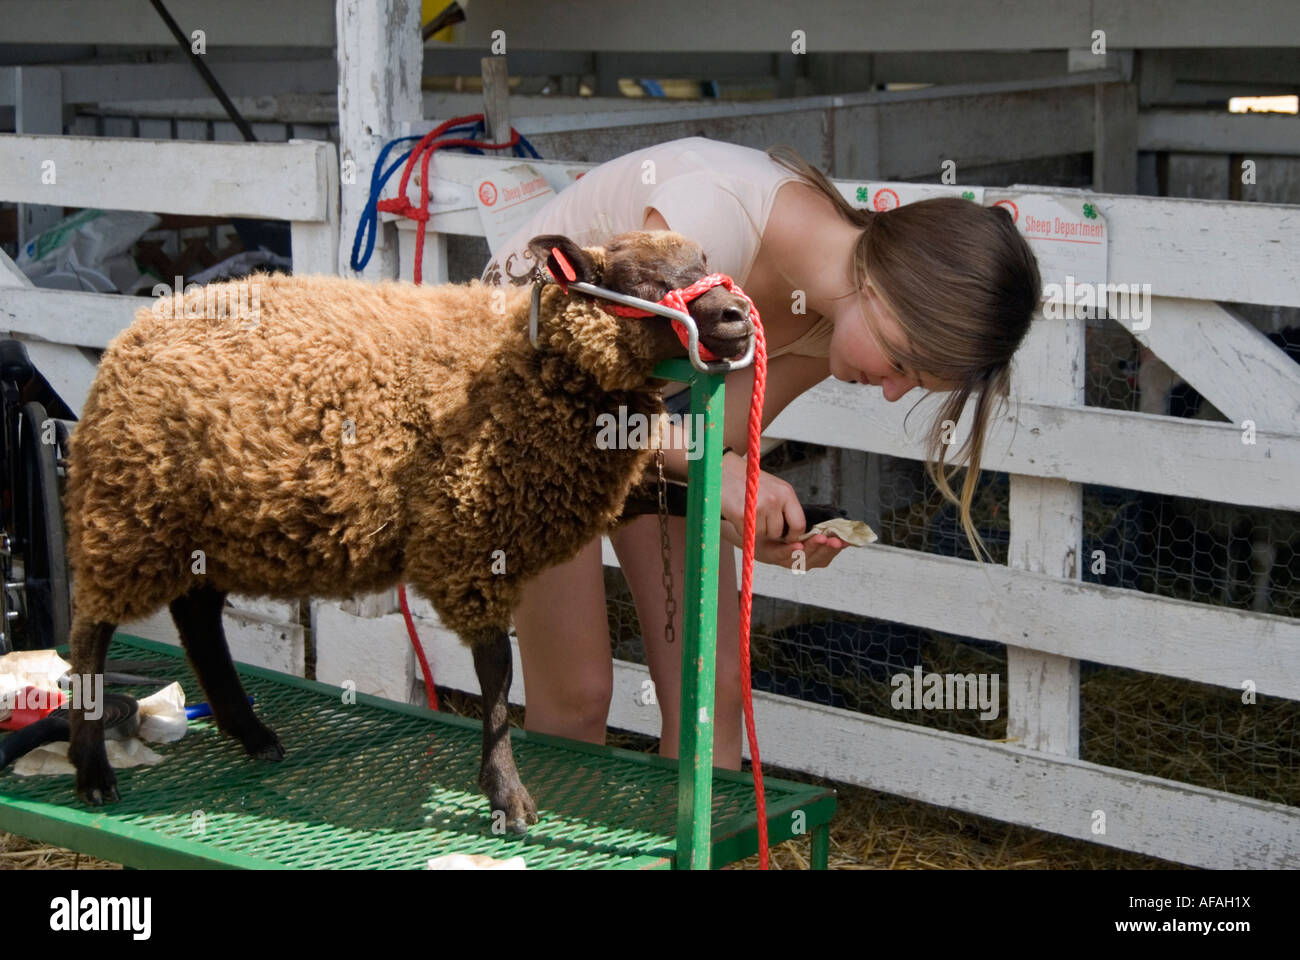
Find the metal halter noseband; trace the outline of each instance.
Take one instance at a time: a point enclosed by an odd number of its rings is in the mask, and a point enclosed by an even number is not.
[[[553,282],[568,291],[576,291],[615,304],[611,311],[623,316],[661,316],[674,321],[674,328],[687,350],[692,365],[703,373],[724,373],[747,366],[753,361],[756,339],[751,333],[746,351],[741,358],[729,361],[719,360],[700,344],[698,326],[687,310],[687,304],[715,286],[722,286],[748,302],[755,326],[759,322],[756,309],[738,285],[724,274],[709,274],[685,288],[672,290],[658,303],[614,291],[585,282],[548,279],[539,267],[532,288],[529,321],[530,341],[535,348],[538,344],[538,321],[542,288]]]

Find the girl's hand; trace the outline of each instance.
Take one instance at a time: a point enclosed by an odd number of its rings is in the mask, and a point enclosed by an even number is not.
[[[798,536],[804,532],[806,521],[794,489],[788,482],[760,470],[756,510],[755,557],[757,561],[791,568],[799,561],[803,570],[827,566],[847,544],[835,537],[818,534],[805,538]],[[741,457],[724,455],[721,504],[722,523],[721,532],[724,539],[742,549],[745,502],[745,460]],[[787,524],[790,532],[784,541],[781,533]],[[801,562],[797,554],[798,549],[804,553]]]

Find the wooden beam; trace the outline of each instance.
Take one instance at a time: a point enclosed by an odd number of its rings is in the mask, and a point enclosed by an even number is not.
[[[20,134],[61,136],[63,132],[63,99],[60,74],[57,68],[40,66],[36,67],[15,67],[12,71],[15,112],[15,133]],[[59,205],[44,203],[19,203],[17,218],[19,248],[59,221],[64,213]],[[47,191],[39,191],[43,199]]]
[[[316,680],[339,685],[351,682],[357,691],[402,702],[413,702],[411,695],[417,671],[404,617],[400,612],[386,615],[360,616],[349,611],[347,602],[312,600],[311,605],[311,627],[316,646]],[[467,649],[454,638],[455,648],[434,650],[424,640],[425,652],[436,681],[444,685],[453,662],[466,661],[473,673],[472,658]],[[511,687],[522,697],[522,670],[517,664]],[[467,688],[478,692],[477,679],[472,679]],[[369,642],[357,643],[358,635],[367,635]]]
[[[97,356],[86,349],[66,344],[53,343],[16,333],[14,337],[24,342],[30,359],[50,386],[79,419],[97,370]]]
[[[1115,70],[1098,74],[899,91],[812,97],[760,103],[709,103],[600,110],[517,116],[513,124],[543,151],[566,156],[602,158],[675,137],[701,134],[762,147],[775,141],[794,144],[820,165],[832,165],[838,176],[896,178],[937,175],[942,158],[953,157],[969,168],[1013,159],[1092,151],[1096,145],[1091,122],[1095,80],[1115,81]],[[944,130],[944,157],[935,152],[935,130]],[[429,123],[412,126],[415,132],[430,129]],[[1040,134],[1045,127],[1055,132],[1049,139]]]
[[[1088,198],[1110,224],[1107,282],[1111,284],[1150,285],[1152,295],[1300,307],[1300,261],[1292,254],[1300,245],[1300,222],[1294,205],[1216,201],[1089,193]],[[1061,187],[1018,186],[985,190],[986,205],[1018,192],[1049,195],[1075,193]]]
[[[168,63],[95,64],[64,64],[58,67],[63,79],[65,101],[71,103],[97,103],[122,100],[151,99],[164,95],[168,98],[209,98],[211,94],[205,83],[188,64]],[[335,92],[337,84],[337,63],[332,59],[253,61],[226,61],[210,57],[209,65],[230,97],[264,97],[272,90],[276,96],[296,93]]]
[[[132,0],[43,0],[35,5],[27,0],[0,0],[0,23],[5,24],[4,39],[6,43],[41,44],[93,44],[99,47],[115,45],[175,47],[175,40],[150,5]],[[224,0],[218,7],[205,0],[168,0],[168,8],[186,35],[202,28],[209,48],[244,46],[333,47],[335,42],[332,4],[318,0],[286,0],[269,4],[261,0]]]
[[[956,84],[997,81],[1015,77],[1021,78],[1058,76],[1067,71],[1064,50],[1018,50],[1013,51],[956,51],[937,53],[923,51],[901,52],[881,52],[872,54],[872,80],[877,83],[900,82],[922,82],[940,84]]]
[[[223,609],[223,628],[229,647],[231,657],[235,662],[248,664],[301,677],[305,675],[306,648],[309,640],[305,626],[295,622],[275,622],[258,615],[247,613],[243,606],[252,599],[230,594],[229,606]],[[180,638],[173,619],[165,607],[148,617],[119,625],[121,633],[179,646]]]
[[[510,137],[511,123],[509,105],[509,79],[505,57],[484,57],[481,61],[481,74],[483,86],[483,98],[482,109],[485,119],[485,125],[491,141],[499,143],[508,141]]]
[[[1105,0],[1092,5],[1072,0],[935,0],[921,10],[908,0],[879,0],[867,10],[841,3],[792,6],[772,0],[702,5],[681,0],[661,0],[654,9],[655,31],[647,31],[642,18],[612,17],[598,0],[572,0],[541,18],[527,0],[476,0],[473,14],[461,36],[463,45],[484,48],[493,29],[504,29],[512,49],[631,51],[789,51],[793,29],[803,29],[809,50],[840,52],[985,51],[1014,47],[1027,50],[1064,50],[1088,42],[1094,30],[1104,30],[1108,49],[1164,47],[1274,47],[1300,44],[1300,28],[1289,0],[1246,0],[1230,8],[1211,0],[1187,0],[1183,3],[1131,4],[1124,0]]]
[[[0,200],[21,202],[39,197],[45,203],[75,207],[99,207],[111,202],[114,208],[165,213],[243,216],[290,220],[325,221],[329,213],[317,179],[322,152],[334,150],[333,144],[311,141],[286,144],[207,143],[70,136],[0,136]],[[53,170],[54,183],[42,182],[44,173]]]
[[[1040,573],[1073,583],[1081,581],[1082,564],[1090,561],[1082,556],[1082,485],[1062,480],[1012,475],[1009,479],[1009,522],[1008,567]],[[1007,645],[1007,675],[1008,715],[1006,736],[1033,750],[1073,757],[1079,756],[1079,659],[1043,653],[1014,643]],[[1019,399],[1073,405],[1084,403],[1085,327],[1081,317],[1050,323],[1034,323],[1012,364],[1012,393]]]
[[[337,92],[332,90],[327,93],[306,93],[253,96],[234,96],[230,98],[241,114],[250,122],[330,125],[337,120]],[[211,97],[195,98],[106,100],[79,109],[78,117],[147,118],[159,120],[170,125],[171,120],[228,122],[228,115],[218,100]],[[141,124],[141,136],[145,136],[145,126]]]
[[[57,343],[104,349],[117,333],[129,326],[137,309],[151,305],[151,299],[111,294],[38,289],[0,288],[0,328]]]
[[[1255,327],[1235,316],[1213,301],[1153,298],[1149,327],[1139,330],[1121,324],[1237,426],[1250,419],[1260,429],[1300,435],[1300,366]]]
[[[1175,3],[1165,2],[1134,4],[1126,0],[1092,0],[1091,29],[1105,29],[1107,48],[1234,48],[1300,46],[1300,23],[1293,0],[1244,0],[1231,5],[1215,0],[1179,0]]]
[[[1240,691],[1243,680],[1253,680],[1261,693],[1300,701],[1300,620],[1159,596],[1063,578],[1051,573],[1017,569],[876,544],[868,548],[845,550],[831,566],[800,576],[770,564],[755,565],[754,593],[819,608],[912,625],[953,635],[1023,647],[1035,651],[1186,679]]]
[[[745,118],[872,105],[882,106],[931,101],[949,101],[953,98],[1026,94],[1078,88],[1089,88],[1092,84],[1120,82],[1123,76],[1115,69],[1095,73],[929,87],[921,89],[810,96],[758,102],[700,101],[672,104],[652,101],[646,109],[633,112],[621,104],[607,112],[594,111],[580,118],[567,114],[529,118],[526,130],[517,121],[515,126],[528,134],[637,127],[647,124],[685,122],[722,118]],[[434,125],[426,121],[423,125],[424,133]],[[421,132],[421,125],[415,125],[412,132]]]
[[[1279,45],[1261,48],[1219,46],[1206,49],[1190,49],[1186,48],[1147,50],[1145,55],[1152,56],[1168,65],[1169,72],[1180,82],[1196,81],[1208,83],[1266,83],[1274,86],[1293,87],[1296,81],[1294,42],[1287,47],[1285,39],[1279,39]]]
[[[1271,509],[1300,510],[1300,435],[1257,430],[1252,444],[1242,443],[1243,433],[1237,426],[1107,409],[1017,401],[1004,411],[1001,406],[986,438],[984,468],[1032,476],[1119,487]],[[923,454],[922,431],[938,408],[934,400],[886,402],[878,389],[827,380],[799,396],[765,429],[765,436],[863,450],[920,460]],[[957,426],[959,436],[970,430],[971,402]],[[913,419],[903,422],[914,406]]]
[[[608,6],[594,0],[571,0],[539,17],[535,6],[521,0],[476,0],[473,17],[466,23],[461,42],[471,47],[487,47],[492,29],[504,29],[511,49],[634,51],[686,51],[791,52],[793,30],[804,30],[808,50],[849,52],[1006,49],[1012,36],[1016,46],[1032,49],[1062,48],[1089,34],[1088,6],[1067,0],[1044,0],[1034,3],[1023,0],[947,0],[929,5],[923,17],[909,0],[883,0],[866,9],[844,4],[807,4],[797,7],[771,0],[742,4],[729,2],[709,4],[679,0],[661,0],[654,9],[652,31],[642,16],[610,16]]]
[[[0,288],[32,289],[33,285],[26,275],[8,255],[4,250],[0,247]]]
[[[332,144],[325,144],[326,149],[314,150],[316,167],[313,180],[325,203],[325,219],[319,221],[291,220],[290,233],[294,274],[319,274],[338,275],[340,266],[339,185],[338,159]],[[319,141],[290,140],[290,144],[315,144]]]
[[[50,386],[78,418],[96,370],[94,357],[76,346],[49,342],[6,329],[4,334],[24,342],[30,359]],[[34,289],[33,284],[4,251],[0,249],[0,300],[4,291],[29,291]]]
[[[1253,155],[1268,154],[1300,157],[1300,116],[1279,114],[1234,114],[1219,110],[1193,109],[1153,109],[1142,111],[1138,117],[1138,147],[1145,151],[1180,151],[1202,153],[1223,153]]]
[[[879,143],[881,179],[898,179],[922,176],[938,177],[941,158],[958,160],[957,180],[964,183],[961,168],[1091,151],[1094,147],[1091,119],[1095,87],[1112,85],[1075,83],[1048,89],[1020,90],[978,90],[979,84],[967,94],[948,88],[951,96],[940,98],[909,98],[880,105]],[[848,117],[836,127],[838,137],[853,120]],[[843,110],[850,115],[861,111]]]
[[[1097,84],[1094,88],[1093,128],[1094,132],[1093,163],[1093,187],[1095,191],[1113,194],[1133,194],[1137,192],[1138,113],[1137,106],[1137,85],[1132,83],[1119,84]]]

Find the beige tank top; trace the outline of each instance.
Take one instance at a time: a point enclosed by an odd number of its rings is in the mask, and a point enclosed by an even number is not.
[[[564,234],[581,245],[600,245],[618,233],[642,228],[649,209],[657,210],[670,228],[695,240],[702,245],[712,267],[745,286],[780,185],[800,179],[760,150],[700,137],[691,137],[659,144],[620,156],[589,171],[550,201],[503,243],[481,275],[485,283],[525,282],[533,267],[526,243],[534,236],[550,233]],[[769,351],[768,360],[787,355],[827,357],[833,328],[830,318],[820,317],[796,341]],[[663,389],[666,397],[681,391],[686,385],[674,383]]]

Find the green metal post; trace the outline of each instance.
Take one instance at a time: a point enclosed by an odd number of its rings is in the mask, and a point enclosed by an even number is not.
[[[813,829],[811,835],[810,866],[812,870],[828,870],[829,848],[829,824],[821,824]]]
[[[712,847],[712,795],[717,609],[720,544],[720,500],[725,382],[723,374],[704,374],[693,369],[685,359],[661,362],[655,374],[691,384],[689,434],[697,455],[688,461],[687,539],[684,581],[678,807],[676,842],[676,868],[710,870]]]

